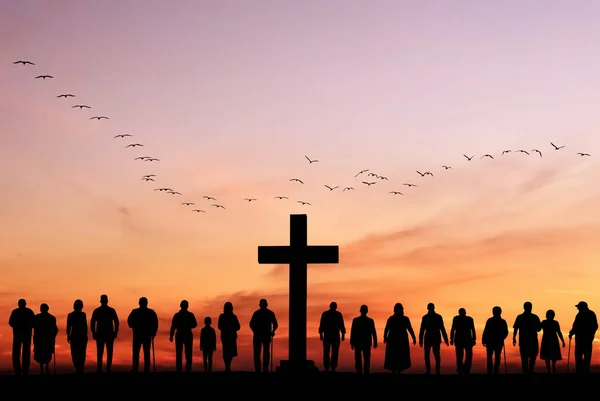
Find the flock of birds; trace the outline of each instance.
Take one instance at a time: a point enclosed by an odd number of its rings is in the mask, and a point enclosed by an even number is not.
[[[359,183],[368,187],[376,184],[381,181],[388,181],[387,177],[373,172],[369,169],[363,169],[353,176]],[[526,149],[520,149],[516,150],[506,150],[502,151],[501,155],[505,155],[512,152],[521,153],[527,156],[535,154],[543,158],[543,153],[538,149],[524,150]],[[181,205],[187,207],[192,207],[191,211],[195,213],[206,213],[206,210],[198,208],[196,202],[182,202]],[[203,199],[214,202],[210,204],[210,207],[225,209],[223,205],[219,203],[215,197],[204,194]],[[182,195],[182,193],[171,188],[167,187],[160,187],[153,190],[172,195]],[[154,162],[160,162],[159,158],[148,156],[137,156],[134,160],[153,163]],[[157,175],[153,174],[142,175],[141,180],[148,182],[155,182]],[[12,62],[16,65],[31,66],[35,66],[34,62],[23,60]],[[434,177],[434,174],[430,171],[415,171],[421,177]],[[113,136],[115,140],[123,139],[134,136],[128,133],[124,133]],[[145,145],[135,142],[127,144],[125,148],[142,148]],[[76,104],[70,107],[77,109],[91,109],[91,107],[85,104]],[[57,95],[57,98],[62,98],[67,99],[77,97],[73,94],[67,93]],[[110,118],[103,115],[91,116],[90,120],[107,120]],[[36,76],[35,79],[53,79],[54,76],[45,74]],[[564,145],[558,146],[551,142],[552,150],[558,151],[566,147]],[[408,188],[413,187],[418,187],[418,185],[410,182],[405,182],[401,185]],[[324,185],[324,187],[330,191],[340,189],[340,186]],[[292,178],[288,181],[303,185],[304,181],[298,178]],[[309,164],[318,163],[319,160],[304,156]],[[404,192],[397,190],[388,192],[392,195],[404,195]],[[296,202],[302,205],[311,206],[311,203],[303,200],[297,200]],[[467,162],[472,161],[476,155],[469,156],[466,154],[463,155]],[[351,186],[346,186],[341,189],[343,192],[356,190]],[[288,200],[289,196],[275,196],[274,199],[281,200]],[[590,153],[576,152],[581,157],[590,157]],[[495,159],[491,154],[483,154],[480,159],[488,158]],[[256,198],[244,198],[243,200],[247,202],[253,202],[259,200]],[[453,167],[446,165],[440,166],[446,171]]]

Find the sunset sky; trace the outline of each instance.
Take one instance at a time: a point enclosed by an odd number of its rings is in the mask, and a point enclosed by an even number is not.
[[[362,303],[368,305],[381,339],[385,322],[397,301],[402,303],[417,332],[428,302],[434,302],[448,325],[461,306],[475,319],[479,338],[493,306],[501,305],[510,327],[528,300],[540,317],[553,308],[565,334],[570,328],[580,300],[599,310],[600,158],[600,52],[599,1],[409,1],[385,0],[131,1],[24,0],[0,4],[0,176],[2,220],[0,234],[0,370],[10,371],[11,334],[7,317],[22,297],[37,314],[42,301],[58,319],[57,361],[62,370],[72,369],[63,330],[74,300],[83,299],[88,318],[105,292],[123,322],[142,295],[160,315],[160,332],[156,340],[157,363],[161,369],[174,369],[174,345],[167,342],[170,320],[184,298],[198,318],[218,316],[225,301],[232,301],[243,326],[234,370],[251,369],[249,317],[264,296],[282,323],[275,341],[276,361],[287,358],[287,267],[257,264],[257,245],[287,245],[290,213],[308,213],[309,245],[340,245],[340,264],[309,267],[309,356],[322,366],[317,329],[320,313],[336,300],[349,328]],[[131,333],[124,323],[116,348],[115,362],[129,370]],[[340,370],[352,370],[352,356],[348,342],[342,345]],[[422,350],[412,347],[413,373],[423,373]],[[453,351],[443,349],[443,371],[455,372]],[[477,372],[484,371],[483,347],[478,342],[474,365]],[[373,370],[382,371],[384,346],[374,351]],[[518,349],[507,346],[508,363],[518,363]],[[89,342],[88,365],[93,367],[96,346]],[[365,168],[387,180],[355,175]],[[172,188],[182,196],[153,191],[160,187]],[[157,157],[161,162],[134,161],[137,156]],[[204,196],[214,196],[225,209],[216,208]],[[144,174],[157,174],[155,183],[140,180]],[[36,66],[12,65],[16,60],[31,60]],[[56,98],[64,92],[76,95],[73,99]],[[434,176],[420,177],[415,170],[432,172]],[[124,148],[130,143],[143,143],[143,148]],[[215,369],[223,369],[219,349]],[[90,105],[90,110],[71,108],[76,104]],[[368,187],[360,182],[366,179],[378,182]],[[89,120],[94,116],[108,116],[109,120]],[[47,73],[55,79],[33,79]],[[133,137],[112,139],[123,132]],[[320,162],[308,164],[305,155]]]

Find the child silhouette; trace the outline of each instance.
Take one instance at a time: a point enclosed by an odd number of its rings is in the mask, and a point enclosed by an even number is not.
[[[213,327],[211,327],[212,319],[209,317],[205,317],[204,322],[205,326],[201,329],[200,336],[200,349],[203,354],[203,362],[204,372],[212,372],[212,364],[213,354],[216,349],[217,340],[216,339],[216,333]]]

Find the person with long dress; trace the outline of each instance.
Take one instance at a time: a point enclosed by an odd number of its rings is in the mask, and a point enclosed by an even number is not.
[[[402,303],[397,303],[394,307],[394,314],[388,318],[384,331],[384,335],[383,340],[386,345],[384,364],[384,368],[392,371],[393,374],[397,374],[411,367],[411,363],[409,337],[410,334],[413,346],[416,345],[416,337],[409,318],[404,315],[404,309]]]
[[[562,347],[565,348],[565,342],[558,321],[554,320],[555,316],[555,312],[549,309],[546,313],[546,320],[542,321],[541,324],[543,333],[542,336],[540,354],[540,359],[545,361],[548,374],[552,373],[556,374],[556,365],[557,361],[562,360],[561,349],[559,339],[562,343]]]
[[[34,360],[40,364],[41,374],[49,375],[49,365],[55,352],[55,339],[58,332],[57,322],[55,317],[49,313],[49,306],[43,302],[40,307],[40,313],[35,316],[34,323],[33,341],[34,345]]]
[[[233,312],[233,306],[231,302],[226,302],[224,305],[224,311],[219,317],[217,326],[221,333],[222,351],[225,368],[225,372],[231,372],[231,365],[234,357],[238,356],[237,343],[237,333],[241,327],[238,318]]]

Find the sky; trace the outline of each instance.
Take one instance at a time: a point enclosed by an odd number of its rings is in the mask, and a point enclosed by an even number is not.
[[[599,154],[600,55],[598,51],[600,4],[594,1],[391,1],[202,1],[110,0],[98,2],[24,0],[0,3],[0,171],[2,223],[0,237],[0,370],[10,371],[11,332],[7,322],[20,297],[37,313],[43,301],[58,319],[57,358],[59,369],[72,370],[64,330],[74,299],[83,299],[88,318],[105,293],[123,321],[144,295],[161,319],[155,354],[160,369],[174,369],[174,345],[168,342],[169,322],[184,298],[198,318],[217,317],[226,301],[231,301],[242,324],[234,370],[252,369],[248,321],[260,298],[266,298],[282,325],[275,339],[275,363],[287,357],[288,267],[257,264],[257,246],[289,243],[289,214],[307,213],[309,245],[340,245],[339,265],[310,265],[308,277],[308,353],[322,367],[317,329],[320,313],[336,300],[349,328],[362,303],[368,305],[380,337],[396,302],[401,302],[417,331],[428,302],[434,302],[448,327],[461,306],[474,318],[479,337],[493,306],[500,305],[510,327],[528,300],[541,318],[552,308],[565,334],[570,329],[578,301],[588,301],[592,310],[599,308],[598,279],[600,221]],[[124,325],[116,345],[115,363],[129,370],[131,332]],[[442,371],[451,373],[455,370],[452,348],[443,348]],[[350,346],[342,344],[340,370],[353,370]],[[423,373],[422,350],[414,347],[410,373]],[[484,372],[483,346],[475,346],[474,371]],[[384,345],[373,354],[373,371],[383,371]],[[518,363],[518,348],[507,345],[508,364]],[[94,366],[95,346],[90,341],[87,364]],[[159,158],[155,163],[133,160],[141,155]],[[162,187],[173,188],[180,196],[153,190]],[[13,65],[16,60],[31,60],[35,66]],[[358,175],[363,169],[388,179]],[[144,174],[156,174],[155,181],[140,180]],[[218,350],[214,369],[223,369]],[[89,105],[91,109],[74,109],[75,104]],[[33,79],[47,73],[54,79]],[[75,98],[56,98],[67,92]],[[125,148],[132,142],[144,147]]]

